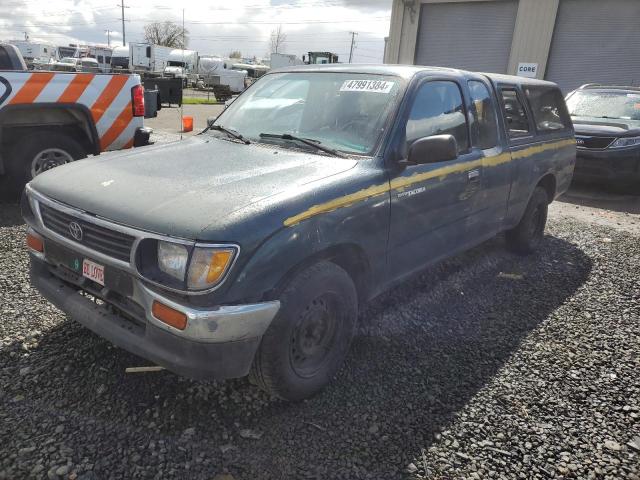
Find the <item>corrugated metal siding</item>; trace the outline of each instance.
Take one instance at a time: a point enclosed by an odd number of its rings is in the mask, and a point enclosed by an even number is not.
[[[501,73],[506,73],[509,59],[518,5],[516,0],[500,0],[498,1],[488,1],[423,4],[421,8],[415,60],[415,64],[459,68],[468,70]]]
[[[609,84],[640,85],[640,0],[561,0],[556,22],[546,74],[546,79],[557,82],[565,93],[583,84],[592,82]]]

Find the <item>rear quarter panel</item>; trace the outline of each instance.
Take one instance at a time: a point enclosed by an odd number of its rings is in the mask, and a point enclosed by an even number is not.
[[[543,177],[549,174],[553,175],[556,183],[555,195],[553,200],[566,191],[570,184],[575,164],[576,148],[573,132],[562,135],[557,135],[549,138],[539,138],[534,142],[512,147],[511,152],[512,159],[511,163],[513,176],[507,214],[506,227],[510,228],[516,225],[522,216],[533,191]]]

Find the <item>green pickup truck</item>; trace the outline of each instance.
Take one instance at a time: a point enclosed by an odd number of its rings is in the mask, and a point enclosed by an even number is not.
[[[287,400],[300,400],[317,392],[329,382],[344,361],[357,326],[358,313],[367,301],[428,265],[466,250],[504,231],[509,247],[524,254],[542,246],[548,204],[569,187],[576,151],[573,127],[557,85],[539,80],[428,67],[331,65],[294,67],[265,75],[234,101],[204,132],[181,142],[116,153],[58,167],[35,178],[27,187],[21,204],[28,229],[32,284],[47,298],[74,319],[116,345],[179,374],[198,379],[217,379],[246,376],[270,393]]]

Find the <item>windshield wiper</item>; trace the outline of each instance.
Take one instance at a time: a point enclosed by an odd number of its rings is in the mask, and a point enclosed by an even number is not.
[[[248,139],[244,138],[240,133],[230,128],[225,127],[221,125],[214,124],[214,125],[209,126],[205,129],[203,133],[208,130],[212,130],[221,131],[236,139],[237,139],[248,145],[248,144],[252,143]]]
[[[259,136],[261,138],[273,138],[296,141],[302,143],[338,157],[346,158],[346,156],[338,151],[334,149],[321,145],[321,142],[317,140],[300,137],[295,136],[287,133],[281,134],[264,133],[260,133]]]

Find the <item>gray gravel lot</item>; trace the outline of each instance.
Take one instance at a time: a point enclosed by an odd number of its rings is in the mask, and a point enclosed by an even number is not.
[[[114,347],[72,322],[42,299],[29,287],[23,226],[16,206],[0,206],[0,479],[29,478],[190,478],[207,480],[305,478],[443,478],[640,478],[640,247],[637,233],[589,221],[589,214],[573,217],[574,204],[554,204],[542,253],[523,258],[505,252],[500,237],[431,269],[374,301],[360,316],[361,325],[346,366],[328,389],[313,399],[295,405],[272,400],[245,380],[206,383],[186,380],[167,372],[125,375],[125,367],[143,365],[144,361]]]

